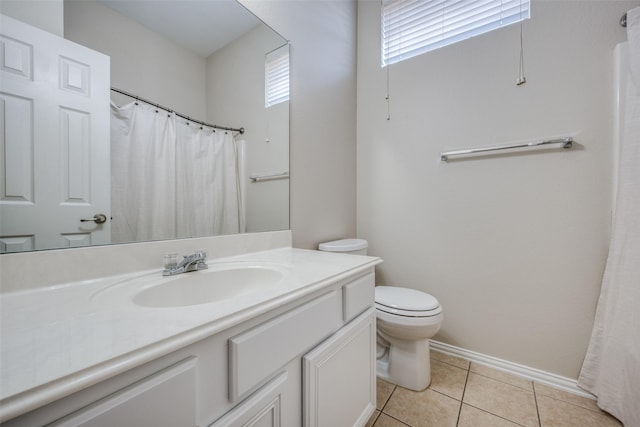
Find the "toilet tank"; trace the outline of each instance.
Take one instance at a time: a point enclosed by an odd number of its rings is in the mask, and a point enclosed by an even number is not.
[[[333,252],[337,252],[360,255],[367,255],[368,242],[363,239],[343,239],[319,244],[318,250],[322,251]]]

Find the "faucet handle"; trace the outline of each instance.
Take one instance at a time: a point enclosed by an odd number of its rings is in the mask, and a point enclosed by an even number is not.
[[[206,262],[207,255],[206,250],[202,249],[196,251],[196,255],[198,259],[196,266],[195,265],[197,271],[198,270],[208,269],[208,266]]]
[[[178,254],[175,252],[170,252],[166,254],[165,254],[163,258],[163,261],[164,269],[172,269],[178,266]]]

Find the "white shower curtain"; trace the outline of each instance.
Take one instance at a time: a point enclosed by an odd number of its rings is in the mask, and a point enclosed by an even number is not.
[[[640,427],[640,7],[627,12],[627,25],[630,69],[627,87],[623,136],[621,141],[618,188],[613,224],[612,237],[590,344],[578,381],[579,385],[597,396],[599,406],[614,415],[628,427]]]
[[[198,126],[183,125],[178,128],[177,164],[177,237],[196,237],[236,233],[244,231],[244,219],[238,169],[240,159],[238,149],[242,141],[236,142],[231,132],[222,130],[202,129]]]
[[[132,103],[119,107],[111,103],[111,155],[112,243],[118,243],[175,238],[176,234],[176,213],[175,209],[176,179],[175,155],[176,145],[176,123],[175,116],[143,103]]]
[[[111,143],[112,169],[112,239],[113,243],[217,235],[244,232],[244,214],[239,183],[239,167],[243,160],[238,154],[242,152],[242,142],[236,142],[232,132],[193,125],[175,115],[141,102],[135,102],[119,107],[112,103]]]

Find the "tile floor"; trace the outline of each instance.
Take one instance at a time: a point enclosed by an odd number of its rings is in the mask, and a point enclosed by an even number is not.
[[[618,427],[623,426],[616,419],[598,408],[593,400],[562,391],[459,358],[431,351],[432,380],[429,387],[421,392],[416,392],[378,380],[377,391],[377,409],[368,422],[366,427],[420,427],[425,426],[448,427],[507,427],[511,426],[544,427],[552,426],[573,427]]]

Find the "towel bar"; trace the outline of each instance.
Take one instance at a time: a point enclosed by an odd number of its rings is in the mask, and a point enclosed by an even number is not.
[[[290,172],[286,171],[284,172],[274,173],[259,175],[255,175],[249,176],[249,178],[252,182],[256,182],[269,180],[273,180],[287,178],[289,177],[289,173]]]
[[[440,154],[441,161],[447,161],[450,156],[469,154],[509,149],[519,148],[534,147],[552,144],[563,144],[563,148],[572,148],[573,137],[565,137],[563,138],[540,141],[536,141],[524,143],[519,143],[507,145],[502,145],[492,146],[473,148],[454,150],[442,152]]]

